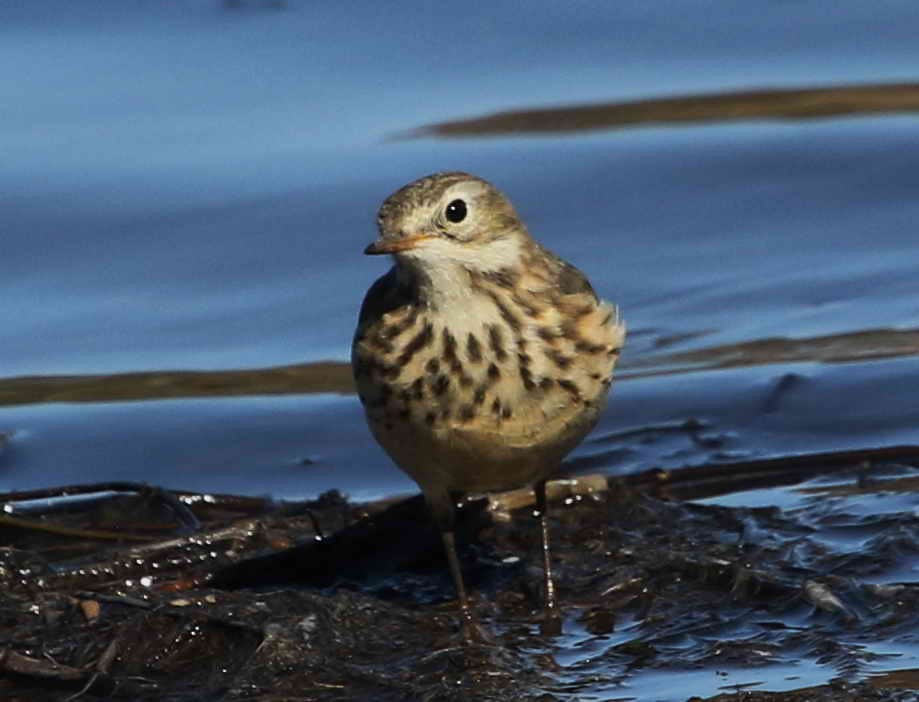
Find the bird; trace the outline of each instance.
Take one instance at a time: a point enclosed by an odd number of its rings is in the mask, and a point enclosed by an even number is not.
[[[392,255],[394,265],[370,287],[363,300],[352,345],[351,364],[358,393],[372,435],[396,465],[417,482],[439,530],[459,603],[462,629],[467,640],[479,640],[482,634],[465,588],[455,544],[456,507],[466,495],[496,492],[533,486],[540,529],[544,578],[543,634],[560,633],[561,623],[551,565],[545,481],[558,471],[563,458],[592,430],[604,408],[626,332],[617,307],[600,299],[583,273],[535,241],[508,198],[490,182],[465,172],[439,172],[411,182],[386,198],[377,214],[378,238],[365,248],[365,255]]]

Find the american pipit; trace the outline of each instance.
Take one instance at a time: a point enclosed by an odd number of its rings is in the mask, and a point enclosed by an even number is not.
[[[378,212],[379,237],[364,253],[394,255],[395,266],[371,287],[364,300],[352,349],[353,372],[371,431],[395,463],[419,484],[440,530],[460,603],[466,635],[476,631],[456,554],[453,530],[455,500],[463,494],[508,490],[534,484],[541,527],[545,573],[546,631],[557,630],[559,622],[549,557],[544,483],[564,458],[594,426],[604,406],[625,332],[615,307],[599,299],[582,273],[534,241],[507,198],[488,182],[463,172],[433,174],[402,187],[385,201]]]

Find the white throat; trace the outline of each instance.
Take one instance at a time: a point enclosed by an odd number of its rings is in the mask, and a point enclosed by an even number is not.
[[[517,236],[508,236],[480,246],[460,244],[447,240],[435,240],[427,242],[424,247],[404,253],[401,264],[408,268],[419,286],[419,293],[428,304],[446,312],[462,314],[474,304],[478,307],[479,297],[470,284],[470,272],[483,274],[520,266],[521,242]]]

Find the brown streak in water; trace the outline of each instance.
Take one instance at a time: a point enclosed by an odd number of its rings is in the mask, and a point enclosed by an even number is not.
[[[780,337],[762,339],[634,360],[617,380],[621,379],[751,366],[803,362],[844,363],[919,355],[919,329],[882,329],[796,339]]]
[[[309,394],[322,393],[351,394],[355,392],[350,366],[346,362],[325,361],[321,362],[269,368],[216,371],[154,371],[107,375],[29,376],[0,379],[0,406],[56,402],[94,402],[203,397]],[[804,362],[841,363],[919,355],[919,329],[878,329],[850,333],[799,339],[773,338],[713,347],[685,352],[634,359],[617,370],[616,381],[655,376],[770,364]]]
[[[351,394],[355,393],[350,364],[330,361],[260,369],[248,369],[217,371],[156,371],[105,375],[31,376],[0,379],[0,406],[9,405],[52,402],[89,402],[201,397],[330,393]]]
[[[652,124],[747,120],[758,119],[810,119],[849,115],[902,113],[919,111],[919,82],[885,84],[834,86],[821,86],[798,89],[759,89],[618,102],[515,110],[423,126],[400,136],[410,138],[431,136],[448,137],[464,137],[503,134],[578,132]]]

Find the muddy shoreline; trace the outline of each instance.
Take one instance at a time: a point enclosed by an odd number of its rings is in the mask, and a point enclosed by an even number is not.
[[[146,486],[119,484],[6,494],[0,526],[6,546],[0,555],[2,638],[0,645],[0,692],[5,699],[280,700],[640,699],[644,689],[664,686],[659,699],[686,699],[696,692],[689,683],[667,694],[667,680],[710,673],[716,693],[693,700],[916,700],[919,675],[911,668],[877,671],[872,646],[912,640],[919,624],[919,587],[876,576],[915,563],[919,519],[913,510],[893,509],[857,517],[849,497],[883,499],[908,492],[919,475],[919,447],[895,447],[667,471],[649,471],[624,478],[593,476],[555,482],[552,490],[554,555],[565,612],[565,635],[557,640],[540,637],[537,537],[525,490],[471,501],[462,511],[462,557],[474,590],[479,615],[496,640],[488,646],[464,646],[456,629],[456,613],[436,534],[419,497],[358,506],[333,493],[305,503],[164,491]],[[757,487],[799,484],[800,506],[793,509],[723,507],[704,498]],[[774,677],[774,669],[807,669],[806,659],[829,671],[826,684],[812,685],[807,675]],[[838,535],[851,530],[868,539],[866,549],[848,549]],[[784,692],[758,692],[781,680]]]

